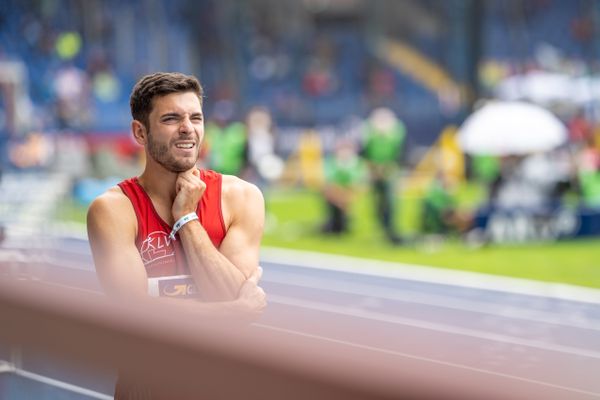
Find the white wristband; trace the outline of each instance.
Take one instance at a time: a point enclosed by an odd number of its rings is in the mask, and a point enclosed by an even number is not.
[[[175,223],[169,236],[170,240],[176,240],[175,238],[175,234],[187,223],[193,220],[198,220],[198,215],[194,212],[187,214],[182,217],[177,221]]]

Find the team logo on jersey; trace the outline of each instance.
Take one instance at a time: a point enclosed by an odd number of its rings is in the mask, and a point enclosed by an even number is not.
[[[148,234],[148,235],[140,247],[140,253],[144,264],[147,264],[163,258],[174,256],[174,248],[171,243],[171,239],[169,238],[168,234],[162,231],[155,231]]]

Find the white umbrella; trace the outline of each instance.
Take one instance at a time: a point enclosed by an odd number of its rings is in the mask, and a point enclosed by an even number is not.
[[[521,155],[536,152],[548,151],[564,143],[567,139],[567,130],[563,123],[549,111],[533,104],[522,102],[508,102],[492,101],[485,105],[468,117],[459,129],[458,137],[460,145],[465,152],[473,154],[504,155]]]

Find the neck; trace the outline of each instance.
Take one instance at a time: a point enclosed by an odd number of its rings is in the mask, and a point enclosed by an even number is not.
[[[144,172],[139,176],[138,180],[140,184],[151,198],[167,202],[172,203],[176,195],[176,189],[175,185],[177,179],[178,173],[167,170],[162,166],[158,164],[148,162],[145,167]]]

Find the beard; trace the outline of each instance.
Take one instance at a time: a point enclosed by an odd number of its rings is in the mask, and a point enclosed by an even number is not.
[[[198,158],[197,153],[195,158],[184,158],[178,161],[169,151],[169,145],[164,143],[155,142],[149,130],[148,131],[148,152],[150,157],[159,164],[169,171],[176,173],[184,172],[195,166]]]

